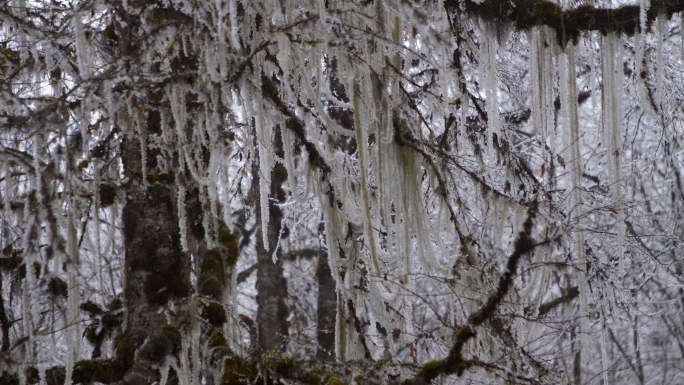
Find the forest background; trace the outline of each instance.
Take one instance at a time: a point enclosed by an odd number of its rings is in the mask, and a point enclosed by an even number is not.
[[[684,99],[684,0],[597,1],[509,0],[114,0],[0,0],[0,385],[123,384],[127,385],[272,384],[676,384],[684,381],[683,257],[684,215],[682,103]]]

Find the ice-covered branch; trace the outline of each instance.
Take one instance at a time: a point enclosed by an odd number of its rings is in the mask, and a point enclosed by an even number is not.
[[[536,217],[537,211],[536,205],[531,205],[528,210],[528,216],[514,244],[514,250],[508,258],[506,265],[506,270],[499,279],[495,290],[489,294],[484,304],[476,311],[468,317],[468,324],[456,327],[454,342],[447,357],[439,360],[429,362],[423,365],[422,369],[412,378],[405,381],[403,385],[417,385],[430,384],[432,380],[441,375],[456,374],[460,376],[468,368],[479,365],[479,360],[475,357],[471,359],[464,358],[462,351],[466,343],[476,336],[475,328],[481,325],[492,317],[512,286],[520,259],[536,247],[536,245],[531,236],[533,228],[533,222]]]
[[[591,5],[584,5],[574,8],[565,10],[553,1],[547,0],[514,0],[510,1],[490,0],[481,1],[465,0],[447,0],[444,5],[449,14],[458,14],[463,7],[468,13],[490,20],[514,23],[517,28],[526,30],[532,27],[544,25],[555,30],[562,45],[571,40],[575,40],[582,31],[599,31],[605,33],[611,31],[619,32],[632,35],[640,31],[640,5],[625,5],[613,8],[604,8]],[[652,0],[650,8],[646,12],[646,26],[651,25],[658,15],[664,15],[669,19],[674,13],[684,11],[684,0]]]

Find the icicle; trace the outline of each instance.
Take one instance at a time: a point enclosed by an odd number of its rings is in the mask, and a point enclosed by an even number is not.
[[[181,340],[181,350],[179,354],[179,358],[176,362],[172,361],[170,364],[176,373],[178,380],[178,385],[193,385],[191,364],[189,359],[190,355],[190,345],[187,340],[187,336]]]
[[[27,44],[27,34],[23,28],[18,28],[20,44],[19,48],[20,52],[20,63],[27,63],[29,53],[28,52],[29,44]],[[16,0],[14,5],[17,9],[17,13],[20,19],[19,20],[27,20],[27,9],[25,0]],[[13,33],[15,31],[10,31]]]
[[[184,163],[193,178],[200,186],[206,186],[210,183],[204,175],[200,175],[200,171],[196,165],[195,159],[188,146],[184,146],[183,148],[178,150],[180,160],[182,165]]]
[[[610,343],[608,340],[608,334],[607,332],[608,326],[606,323],[606,311],[605,306],[601,306],[601,363],[603,378],[603,385],[610,385],[610,355],[608,352],[608,346]]]
[[[147,186],[148,184],[147,175],[148,177],[147,164],[147,145],[146,138],[144,134],[142,134],[142,129],[139,134],[140,149],[141,159],[142,177],[143,185]]]
[[[395,243],[399,226],[398,219],[393,224],[391,218],[393,201],[396,206],[400,204],[400,192],[395,183],[401,179],[394,176],[399,171],[395,167],[397,158],[403,151],[394,142],[394,131],[392,127],[392,112],[394,108],[392,98],[400,95],[398,81],[392,79],[392,70],[390,66],[385,66],[382,81],[385,85],[390,84],[390,97],[384,91],[377,99],[379,122],[376,137],[377,182],[381,198],[381,213],[383,221],[388,228],[395,228],[389,234],[395,234]],[[401,43],[402,23],[398,15],[394,20],[394,24],[392,32],[392,40],[398,47]],[[401,57],[397,51],[392,58],[392,66],[399,69]],[[407,243],[409,238],[399,237],[399,241]]]
[[[287,169],[287,178],[290,191],[291,194],[294,198],[297,194],[296,193],[297,184],[295,176],[296,171],[295,166],[295,139],[294,135],[291,130],[284,128],[281,131],[283,145],[284,159],[285,165]]]
[[[3,190],[5,194],[2,194],[3,202],[3,221],[8,221],[12,218],[10,200],[15,190],[15,185],[14,178],[11,178],[11,174],[9,164],[9,162],[3,162],[2,165],[3,176],[0,180],[4,180],[4,184],[5,186]],[[9,229],[9,226],[6,224],[1,227],[3,232]]]
[[[289,100],[290,88],[289,79],[291,64],[290,62],[293,54],[289,38],[285,33],[280,33],[276,35],[277,46],[278,48],[277,59],[283,73],[282,77],[283,83],[282,90],[283,96],[283,100],[287,101]],[[317,68],[321,67],[317,64]],[[316,95],[319,100],[320,98]]]
[[[191,345],[190,349],[191,357],[191,385],[200,385],[201,375],[200,376],[201,371],[200,348],[201,350],[200,340],[201,332],[199,322],[195,321],[193,327],[191,331]]]
[[[108,229],[108,238],[107,245],[108,245],[103,254],[106,255],[117,249],[116,241],[116,237],[117,231],[120,227],[117,227],[117,221],[119,212],[118,207],[116,200],[115,200],[111,207],[110,212],[111,223]],[[111,294],[116,293],[115,282],[112,271],[112,269],[108,269],[110,277]]]
[[[95,232],[94,230],[95,244],[95,254],[97,261],[102,261],[102,248],[100,222],[100,210],[101,206],[100,201],[100,169],[98,166],[98,161],[94,159],[94,179],[93,188],[95,200],[94,211],[94,224]],[[103,269],[104,267],[102,263],[98,263],[98,281],[100,289],[104,289],[104,274]]]
[[[184,91],[177,86],[171,86],[166,89],[167,96],[175,125],[176,133],[180,146],[184,146],[187,142],[186,132],[185,128],[187,120],[187,116],[186,105],[184,99]]]
[[[360,183],[360,187],[362,198],[362,206],[364,222],[364,227],[371,256],[374,274],[380,274],[379,259],[373,226],[370,206],[369,187],[369,183],[367,174],[368,170],[367,155],[367,146],[368,140],[364,125],[368,119],[362,119],[365,113],[361,105],[361,92],[358,81],[355,78],[352,82],[354,117],[356,136],[357,151],[359,159],[359,165],[361,177]]]
[[[574,248],[580,265],[579,289],[580,305],[580,323],[579,327],[580,345],[581,357],[586,357],[590,344],[590,333],[588,305],[589,286],[588,281],[588,264],[584,244],[584,235],[582,229],[582,215],[580,211],[582,207],[582,196],[580,186],[582,174],[580,133],[577,106],[577,95],[575,49],[574,45],[567,45],[566,50],[566,60],[562,61],[561,72],[561,104],[564,110],[564,115],[570,153],[566,158],[571,166],[571,197],[569,204],[568,212],[573,213],[572,218],[575,218],[576,224]]]
[[[67,312],[66,322],[68,346],[66,365],[65,364],[66,376],[65,385],[70,385],[72,380],[72,375],[75,363],[80,354],[80,339],[81,335],[79,325],[80,311],[80,297],[78,280],[77,276],[79,263],[79,254],[78,237],[75,223],[73,201],[68,209],[67,238],[68,261],[67,265],[68,281]]]
[[[257,149],[259,157],[259,178],[260,204],[261,222],[262,240],[265,251],[269,251],[269,246],[268,229],[270,220],[269,205],[269,200],[271,180],[271,173],[273,162],[272,157],[274,153],[272,139],[270,129],[264,121],[264,110],[261,101],[255,98],[254,103],[256,126]]]
[[[226,40],[225,23],[226,23],[225,16],[224,1],[220,0],[215,0],[216,18],[216,24],[218,39],[218,55],[217,59],[220,71],[221,79],[225,79],[228,75],[227,49],[228,49]]]
[[[546,127],[543,120],[543,94],[542,89],[544,80],[542,76],[544,65],[544,56],[543,39],[541,36],[541,28],[536,28],[528,33],[528,37],[530,48],[529,60],[530,62],[530,106],[533,126],[532,132],[540,131],[545,142]]]
[[[684,63],[684,12],[681,12],[680,15],[680,61],[683,65]]]
[[[324,111],[325,109],[322,104],[321,101],[328,98],[327,93],[330,91],[325,86],[324,63],[323,63],[329,48],[328,45],[329,33],[327,33],[328,24],[326,24],[327,14],[325,4],[326,0],[317,0],[318,19],[317,24],[319,33],[318,35],[322,42],[312,49],[313,63],[316,69],[316,82],[317,88],[315,97],[313,100],[316,106],[320,111]],[[320,114],[326,119],[328,118],[327,114]]]
[[[236,314],[237,296],[238,292],[237,287],[237,277],[235,265],[230,265],[227,272],[228,283],[224,297],[224,307],[227,314]],[[228,317],[226,322],[223,327],[223,332],[229,343],[229,347],[238,354],[240,354],[242,349],[239,343],[241,339],[237,319],[234,317]],[[221,381],[215,381],[216,385]],[[219,370],[216,374],[220,374]]]
[[[222,79],[221,72],[221,62],[219,62],[220,58],[217,53],[211,41],[205,41],[203,45],[202,51],[202,55],[204,58],[203,65],[204,69],[201,69],[202,74],[206,74],[211,82],[220,83]],[[218,50],[220,51],[220,47]]]
[[[212,152],[210,156],[208,177],[207,196],[211,215],[210,217],[214,231],[218,234],[219,228],[219,204],[218,179],[220,175],[219,173],[220,151],[217,149]]]
[[[17,374],[19,385],[28,385],[26,375],[27,371],[30,367],[29,363],[25,362],[21,367]]]
[[[488,144],[494,155],[493,145],[494,143],[493,139],[495,135],[499,141],[500,131],[500,122],[498,108],[497,61],[496,63],[498,33],[497,35],[497,26],[493,23],[487,21],[481,20],[481,27],[483,32],[480,44],[481,53],[480,58],[484,74],[484,85],[486,101],[486,109],[488,121]]]
[[[166,385],[168,380],[170,369],[170,365],[168,361],[168,359],[166,359],[162,365],[161,369],[160,370],[160,378],[159,385]]]
[[[47,370],[46,365],[40,364],[42,365],[37,365],[39,381],[39,385],[47,385],[47,381],[46,372]]]
[[[656,58],[656,101],[658,108],[658,112],[663,113],[665,93],[665,62],[663,46],[663,42],[666,36],[667,30],[667,24],[668,20],[665,14],[659,13],[657,17],[657,44],[656,51],[657,49]]]
[[[177,191],[177,206],[179,225],[179,229],[181,246],[183,251],[187,253],[189,249],[188,247],[187,230],[187,214],[185,201],[186,199],[186,194],[185,181],[181,179],[181,173],[175,177],[178,182],[176,185]]]
[[[35,344],[34,325],[34,319],[39,319],[37,315],[37,308],[34,303],[32,294],[36,286],[34,274],[26,274],[24,285],[22,289],[22,327],[24,335],[27,337],[25,354],[25,363],[24,367],[21,371],[22,377],[31,360],[36,358],[34,348]],[[31,204],[28,200],[24,202],[24,211],[23,215],[26,226],[22,241],[22,250],[24,250],[25,260],[25,266],[34,266],[34,254],[30,248],[32,237],[33,229],[36,225],[35,216],[31,211]]]
[[[617,245],[618,270],[621,278],[624,273],[625,211],[622,190],[621,162],[622,154],[622,105],[621,101],[623,78],[621,43],[615,32],[610,32],[602,41],[603,99],[602,114],[604,138],[608,145],[609,177],[611,196],[616,211]]]
[[[21,244],[25,260],[24,265],[28,267],[33,267],[35,263],[36,249],[33,245],[34,241],[39,244],[40,240],[33,239],[35,234],[40,234],[41,222],[34,210],[40,213],[49,208],[38,206],[44,201],[42,179],[43,181],[41,158],[43,151],[44,139],[42,134],[38,133],[34,138],[32,145],[33,165],[35,172],[34,178],[29,179],[27,189],[37,192],[35,199],[27,195],[24,202],[23,221],[26,225]],[[26,273],[22,294],[22,323],[23,333],[27,337],[25,355],[27,366],[30,361],[38,360],[34,349],[36,345],[35,322],[40,319],[38,306],[34,301],[34,292],[37,286],[35,275]]]
[[[81,79],[86,79],[90,77],[91,60],[86,38],[81,19],[80,12],[76,11],[73,15],[73,25],[75,32],[76,54],[78,68]]]
[[[359,316],[357,306],[364,302],[359,289],[359,270],[358,268],[360,253],[358,242],[352,241],[350,246],[347,251],[348,258],[346,268],[347,267],[343,289],[341,292],[342,300],[338,300],[340,307],[342,318],[342,327],[344,339],[341,341],[343,345],[343,352],[342,360],[361,360],[364,356],[364,352],[361,340],[363,338],[355,326],[355,320]],[[349,303],[353,304],[353,307],[348,306]],[[356,237],[352,234],[352,238]]]
[[[223,180],[221,184],[224,188],[221,194],[222,202],[222,209],[223,221],[226,226],[233,229],[232,213],[231,204],[231,183],[230,185],[231,178],[230,171],[229,167],[224,167],[223,172]]]
[[[532,99],[531,106],[533,121],[533,132],[539,131],[541,133],[542,143],[547,144],[547,137],[553,127],[554,119],[553,96],[553,87],[555,75],[555,67],[553,63],[553,54],[551,46],[553,40],[552,31],[544,27],[539,27],[530,33],[530,43],[531,51],[530,55],[531,81],[531,95]]]
[[[148,177],[147,160],[147,140],[144,127],[141,119],[137,109],[133,106],[133,102],[132,98],[128,100],[127,107],[127,111],[135,129],[135,133],[138,139],[140,147],[141,167],[143,185],[147,186],[148,184],[147,175]]]
[[[437,272],[439,264],[435,259],[435,254],[432,248],[429,232],[426,228],[426,221],[424,213],[424,208],[422,203],[420,182],[417,170],[416,157],[415,152],[407,151],[401,149],[397,149],[399,154],[400,162],[399,168],[401,185],[394,189],[402,192],[404,226],[407,228],[404,230],[405,234],[409,234],[409,227],[415,235],[417,247],[421,261],[426,270],[431,273]],[[407,267],[410,268],[410,253],[407,248]]]

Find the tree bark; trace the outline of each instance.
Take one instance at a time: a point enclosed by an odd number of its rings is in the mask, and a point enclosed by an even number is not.
[[[190,258],[181,248],[173,173],[169,168],[175,162],[158,148],[148,145],[154,141],[160,141],[162,132],[159,126],[159,107],[148,108],[150,99],[162,103],[161,93],[148,89],[143,100],[134,97],[128,113],[120,111],[122,122],[127,125],[124,138],[121,145],[121,157],[127,182],[124,186],[125,201],[122,213],[124,252],[124,300],[126,312],[124,334],[115,341],[117,370],[123,384],[150,384],[159,380],[159,373],[157,369],[169,355],[178,353],[181,346],[181,333],[175,327],[168,325],[164,311],[173,302],[187,298],[191,295],[190,275],[191,271]],[[141,19],[119,8],[119,17],[126,22],[114,24],[120,41],[112,54],[134,58],[140,49],[132,42],[141,34]],[[168,383],[173,384],[178,380],[173,372]],[[162,157],[166,158],[166,166],[157,162]],[[134,5],[145,7],[140,2]],[[125,71],[129,71],[128,62]]]
[[[256,281],[257,297],[257,332],[258,346],[264,350],[274,350],[285,351],[289,325],[288,320],[288,311],[285,301],[287,294],[287,283],[283,274],[282,250],[278,243],[279,238],[287,236],[281,233],[283,212],[279,205],[285,201],[286,195],[282,185],[287,179],[287,171],[283,165],[276,162],[271,172],[271,182],[269,195],[268,250],[264,247],[262,236],[256,236],[257,264],[257,277]],[[253,186],[256,198],[260,195],[258,158],[253,167]],[[276,155],[283,156],[280,128],[277,128],[274,144]],[[260,210],[256,210],[258,227],[263,226]],[[272,259],[275,252],[275,261]]]
[[[335,286],[335,282],[332,276],[328,260],[327,252],[323,251],[319,254],[318,264],[316,274],[318,285],[317,310],[317,340],[318,344],[317,349],[317,356],[319,359],[332,360],[335,354],[335,329],[337,305],[337,298]]]
[[[128,309],[125,336],[134,346],[141,344],[150,333],[166,323],[164,315],[160,311],[172,300],[187,297],[190,293],[190,267],[189,258],[181,249],[173,186],[158,182],[145,185],[142,180],[141,147],[139,139],[129,136],[123,141],[122,150],[125,172],[129,180],[126,190],[126,199],[123,211],[123,222],[125,257],[125,273],[124,300]],[[154,169],[154,163],[147,166]],[[149,159],[156,158],[150,155]]]

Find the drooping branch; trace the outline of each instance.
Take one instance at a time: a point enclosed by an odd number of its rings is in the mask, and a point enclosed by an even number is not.
[[[602,8],[591,5],[584,5],[571,9],[564,10],[554,2],[549,0],[512,0],[508,1],[494,0],[487,0],[479,2],[471,0],[446,0],[445,5],[447,13],[451,15],[458,14],[463,8],[468,13],[489,20],[512,23],[519,29],[527,30],[532,27],[545,25],[555,30],[562,46],[570,40],[576,40],[581,32],[592,31],[598,31],[604,33],[611,31],[632,35],[640,31],[640,7],[636,5],[625,5],[614,8]],[[684,0],[651,0],[651,6],[647,13],[647,25],[651,25],[659,14],[669,18],[675,13],[684,11]]]

